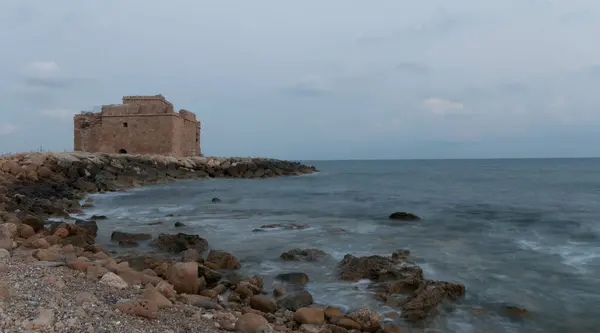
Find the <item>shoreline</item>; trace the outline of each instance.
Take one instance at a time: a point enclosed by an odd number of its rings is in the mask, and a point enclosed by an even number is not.
[[[236,276],[235,271],[242,264],[232,254],[222,251],[208,251],[208,243],[198,235],[161,235],[153,241],[160,250],[182,256],[182,260],[161,260],[147,254],[117,262],[94,241],[101,219],[79,220],[71,224],[58,222],[48,223],[47,218],[65,218],[81,213],[84,207],[80,204],[89,194],[119,191],[150,184],[158,184],[180,179],[211,178],[265,178],[300,175],[318,172],[314,167],[292,162],[260,158],[231,158],[193,157],[178,159],[172,157],[77,153],[27,153],[0,157],[0,224],[0,245],[8,254],[8,268],[54,270],[68,266],[73,273],[85,276],[87,281],[106,287],[118,294],[131,289],[145,291],[132,300],[104,305],[126,314],[157,320],[165,316],[160,305],[170,303],[166,308],[191,306],[207,314],[199,317],[214,322],[212,327],[241,333],[266,332],[332,332],[341,333],[354,330],[366,332],[401,332],[401,328],[389,322],[400,316],[407,322],[422,322],[444,300],[456,300],[465,294],[464,285],[438,281],[426,280],[421,269],[410,260],[408,251],[395,252],[389,257],[377,256],[355,257],[348,253],[339,264],[340,281],[370,279],[378,290],[378,300],[398,309],[393,319],[361,307],[346,314],[335,308],[313,304],[312,296],[305,290],[288,294],[283,290],[264,290],[261,277]],[[318,260],[320,254],[317,249],[294,249],[288,253],[288,260]],[[286,278],[288,283],[304,286],[309,277],[298,274]],[[125,236],[124,241],[135,241],[135,234]],[[10,295],[10,286],[5,286],[6,294]],[[202,259],[203,252],[208,252],[208,258]],[[171,328],[177,331],[180,327],[176,325]]]

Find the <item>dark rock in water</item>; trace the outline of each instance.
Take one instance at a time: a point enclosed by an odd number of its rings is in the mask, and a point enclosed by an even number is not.
[[[293,311],[295,311],[301,308],[309,306],[313,304],[313,298],[311,294],[307,291],[303,290],[294,294],[289,295],[277,301],[278,307],[287,309]]]
[[[309,261],[317,261],[328,256],[327,253],[317,249],[295,249],[285,252],[280,255],[280,258],[287,261],[298,261],[302,260]]]
[[[191,248],[196,250],[201,253],[208,249],[208,243],[206,239],[202,238],[197,235],[193,235],[181,233],[176,234],[160,234],[152,243],[153,246],[165,251],[179,254],[181,252]]]
[[[506,316],[513,318],[521,318],[526,317],[530,315],[529,311],[523,308],[517,306],[511,305],[504,305],[503,307],[503,311]]]
[[[137,241],[149,240],[153,237],[149,234],[143,233],[130,233],[118,231],[114,231],[111,235],[111,241],[116,241],[120,242],[122,241],[131,243],[130,240]]]
[[[217,203],[221,202],[221,199],[214,197],[216,198],[212,198],[212,203]]]
[[[183,227],[187,226],[182,222],[178,221],[174,223],[174,227]]]
[[[379,280],[380,274],[383,272],[395,272],[399,270],[394,267],[394,261],[389,258],[377,255],[362,257],[356,257],[347,253],[339,265],[339,269],[340,279],[346,281],[357,281],[364,279]]]
[[[309,227],[309,225],[307,225],[291,223],[292,224],[268,224],[260,226],[260,228],[254,229],[253,232],[259,232],[266,231],[272,229],[294,230],[299,229],[304,229]]]
[[[105,220],[107,217],[103,215],[94,215],[89,219],[94,220]]]
[[[304,273],[300,272],[293,272],[291,273],[286,273],[278,274],[275,278],[275,279],[289,283],[294,284],[302,285],[306,285],[309,281],[309,277]]]
[[[405,320],[414,322],[426,319],[430,312],[431,312],[443,301],[447,299],[452,300],[456,300],[465,295],[465,285],[438,281],[429,281],[425,280],[419,289],[415,292],[415,296],[409,298],[402,306],[402,316]]]
[[[139,245],[139,244],[136,240],[132,238],[127,238],[129,239],[123,239],[118,241],[119,246],[122,247],[135,247]]]
[[[163,221],[154,221],[156,222],[151,222],[147,224],[149,225],[160,225],[164,223]]]
[[[96,222],[92,220],[88,221],[82,220],[76,220],[75,224],[84,230],[90,235],[94,236],[95,238],[97,235],[98,227]]]
[[[211,250],[208,254],[205,265],[209,266],[215,269],[240,269],[241,265],[238,259],[228,252],[216,250]]]
[[[393,212],[389,217],[389,219],[395,220],[406,221],[417,221],[422,219],[418,216],[414,214],[405,212]]]

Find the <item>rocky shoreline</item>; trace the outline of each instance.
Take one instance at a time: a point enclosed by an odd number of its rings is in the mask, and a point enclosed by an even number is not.
[[[208,249],[208,242],[199,235],[162,234],[151,243],[159,250],[177,255],[179,259],[163,259],[150,255],[114,259],[95,240],[100,218],[68,222],[48,222],[48,218],[65,218],[82,212],[81,200],[89,193],[124,190],[128,188],[180,179],[232,177],[237,178],[262,178],[308,174],[318,171],[313,167],[294,162],[267,159],[198,157],[178,159],[170,157],[71,153],[32,153],[0,157],[0,276],[0,304],[6,304],[0,312],[0,328],[7,332],[39,329],[50,332],[191,332],[234,331],[241,333],[292,332],[402,332],[403,328],[391,322],[400,316],[405,324],[423,321],[433,315],[441,302],[457,300],[466,293],[464,285],[425,279],[422,269],[411,261],[409,252],[401,249],[388,257],[380,256],[356,257],[348,253],[336,268],[341,281],[371,280],[378,300],[397,311],[382,315],[366,308],[359,307],[347,313],[335,308],[313,303],[312,295],[304,288],[310,278],[303,273],[288,273],[278,277],[283,283],[271,290],[264,285],[261,276],[241,276],[235,272],[242,264],[230,253]],[[327,255],[317,249],[294,249],[281,255],[281,259],[316,261]],[[400,213],[389,218],[416,222],[418,217]],[[119,242],[134,242],[139,235],[118,234]],[[60,302],[66,302],[75,308],[68,309]]]

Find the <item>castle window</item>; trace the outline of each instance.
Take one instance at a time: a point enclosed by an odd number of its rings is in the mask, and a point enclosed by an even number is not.
[[[123,125],[123,127],[128,127],[128,123],[126,122],[124,122]]]

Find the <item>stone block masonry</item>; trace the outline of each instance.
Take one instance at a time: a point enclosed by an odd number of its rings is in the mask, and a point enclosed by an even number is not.
[[[85,152],[120,153],[146,155],[168,155],[177,157],[194,156],[202,156],[200,145],[200,135],[201,125],[193,112],[186,110],[174,111],[174,106],[161,95],[153,96],[124,96],[121,104],[103,105],[100,112],[83,112],[74,116],[74,150]]]

